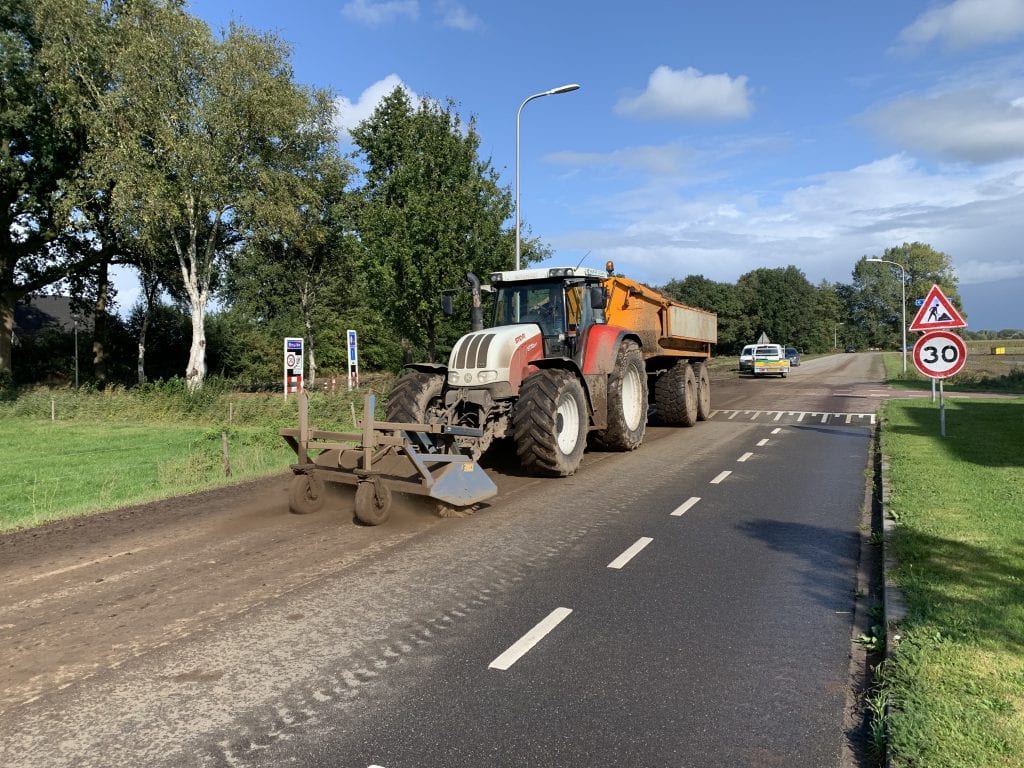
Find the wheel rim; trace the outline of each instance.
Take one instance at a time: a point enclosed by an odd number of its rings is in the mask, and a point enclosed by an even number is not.
[[[623,417],[629,430],[635,430],[640,424],[643,415],[642,398],[642,389],[639,371],[634,368],[630,368],[623,380],[621,392]]]
[[[557,442],[560,451],[565,454],[570,454],[575,448],[579,438],[580,416],[578,404],[572,396],[565,394],[559,404],[556,414]]]

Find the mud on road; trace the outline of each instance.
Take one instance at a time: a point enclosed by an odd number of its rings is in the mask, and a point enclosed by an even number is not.
[[[377,528],[358,525],[353,521],[351,495],[341,490],[322,514],[301,516],[287,513],[287,489],[290,475],[284,474],[245,484],[66,521],[0,536],[0,645],[4,650],[0,671],[0,713],[195,633],[360,560],[367,559],[439,522],[431,507],[416,500],[397,504],[391,522]]]

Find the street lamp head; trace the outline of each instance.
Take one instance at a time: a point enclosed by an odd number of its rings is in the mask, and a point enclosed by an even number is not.
[[[874,257],[870,258],[866,258],[866,261],[871,262],[882,262],[884,261],[880,258]]]
[[[574,91],[579,89],[580,85],[575,83],[571,83],[551,89],[545,92],[545,95],[555,95]]]

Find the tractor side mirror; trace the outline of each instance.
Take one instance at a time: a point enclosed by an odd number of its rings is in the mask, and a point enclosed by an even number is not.
[[[440,298],[440,303],[443,314],[447,317],[452,317],[454,313],[453,297],[449,294],[442,294]]]
[[[603,286],[591,286],[590,291],[591,307],[596,310],[601,310],[606,308],[607,298],[606,292]]]

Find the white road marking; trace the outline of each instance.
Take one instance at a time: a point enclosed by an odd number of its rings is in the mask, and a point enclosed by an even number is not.
[[[708,418],[711,419],[719,412],[718,410],[714,410],[709,413]]]
[[[739,462],[746,462],[749,458],[753,456],[753,452],[746,452],[740,456],[737,460]]]
[[[825,413],[821,415],[821,422],[819,422],[823,424],[826,423],[830,415],[831,414]]]
[[[672,516],[682,516],[687,511],[700,501],[700,497],[691,497],[671,513],[669,514]]]
[[[762,447],[766,445],[769,441],[768,437],[763,439],[761,440],[756,444],[756,447]]]
[[[799,422],[797,423],[802,422],[803,419],[806,414],[805,412],[800,412],[800,413],[797,420]]]
[[[568,616],[572,613],[572,609],[560,607],[554,610],[545,618],[530,630],[498,657],[489,664],[489,668],[493,668],[505,671],[530,650]]]
[[[780,411],[778,413],[777,411],[774,421],[776,421],[776,422],[780,420],[784,412]]]
[[[771,434],[777,434],[781,432],[781,428],[776,428],[772,430]]]
[[[750,420],[755,420],[759,416],[760,416],[762,412],[761,411],[757,411],[751,416]]]
[[[613,569],[620,569],[625,566],[628,562],[654,540],[649,537],[641,537],[631,546],[610,563],[607,567]]]
[[[853,413],[848,413],[846,417],[846,421],[845,422],[846,424],[850,424],[852,419],[854,415]]]
[[[722,472],[709,482],[711,484],[719,484],[731,474],[731,471],[726,470]]]
[[[733,419],[737,416],[739,412],[735,410],[729,418],[729,420]]]

